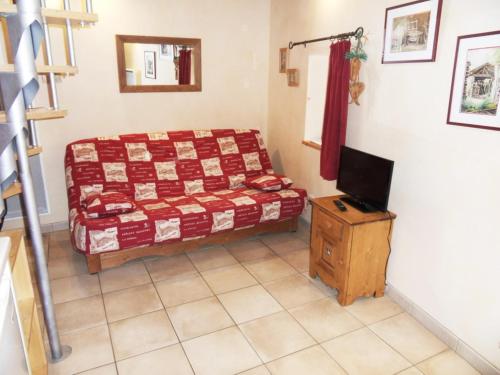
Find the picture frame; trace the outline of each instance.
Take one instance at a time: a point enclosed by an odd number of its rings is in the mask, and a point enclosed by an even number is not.
[[[384,38],[382,58],[382,64],[400,63],[431,62],[435,61],[438,41],[442,4],[442,0],[418,0],[415,1],[391,7],[386,9],[384,29]]]
[[[280,48],[279,51],[279,72],[282,73],[287,73],[287,68],[288,52],[288,48]]]
[[[299,85],[299,70],[297,69],[287,69],[287,78],[288,86],[293,87],[298,87]]]
[[[489,32],[459,36],[457,41],[448,110],[447,124],[500,131],[500,111],[499,107],[500,95],[500,30]]]
[[[144,70],[145,78],[154,79],[156,79],[156,52],[154,51],[144,51]]]
[[[173,60],[174,56],[174,45],[170,44],[160,44],[160,51],[159,58],[163,60]]]

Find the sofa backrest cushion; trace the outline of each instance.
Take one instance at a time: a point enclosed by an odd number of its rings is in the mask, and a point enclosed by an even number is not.
[[[77,141],[67,145],[65,158],[66,180],[70,208],[79,208],[81,200],[91,193],[114,191],[123,193],[138,201],[163,197],[187,195],[200,192],[235,188],[240,187],[246,178],[273,172],[268,154],[259,131],[243,129],[220,129],[218,130],[171,131],[94,138]]]

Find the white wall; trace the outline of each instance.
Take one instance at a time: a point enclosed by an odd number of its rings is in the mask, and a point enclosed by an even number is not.
[[[84,30],[74,30],[77,63],[80,71],[78,75],[60,80],[58,87],[61,106],[69,110],[68,117],[61,120],[40,122],[39,126],[46,180],[50,199],[50,214],[41,216],[42,224],[61,222],[67,220],[67,203],[64,176],[64,154],[66,145],[75,140],[94,136],[163,130],[210,128],[265,128],[267,117],[267,97],[269,26],[269,0],[215,0],[211,1],[195,0],[94,0],[94,10],[99,16],[99,22],[94,26]],[[119,94],[115,39],[116,34],[202,38],[202,92],[172,93]],[[52,43],[61,45],[63,40],[63,29],[52,27]],[[65,64],[64,51],[60,48],[55,48],[55,64]],[[46,106],[46,90],[44,85],[36,102]],[[5,228],[23,225],[17,221],[5,223]],[[61,0],[50,0],[48,5],[60,7]],[[71,3],[77,10],[82,2],[75,0]]]
[[[498,213],[500,206],[500,132],[445,125],[457,35],[499,30],[500,8],[498,0],[444,0],[436,63],[381,65],[381,57],[385,8],[405,2],[400,0],[273,0],[271,8],[271,26],[268,141],[274,164],[281,165],[288,175],[315,196],[335,193],[335,183],[323,181],[319,176],[319,151],[301,145],[304,129],[307,82],[307,58],[309,54],[328,53],[328,42],[296,47],[290,53],[291,67],[300,68],[302,81],[299,88],[287,88],[285,75],[278,73],[278,51],[292,40],[296,41],[354,30],[358,26],[364,26],[369,39],[366,49],[370,60],[362,66],[361,79],[368,86],[361,98],[361,107],[350,106],[347,137],[347,144],[395,160],[395,168],[389,208],[397,213],[388,272],[388,281],[492,363],[500,369],[500,300],[499,296],[500,236]]]

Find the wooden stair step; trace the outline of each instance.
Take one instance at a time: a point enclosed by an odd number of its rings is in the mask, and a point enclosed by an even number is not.
[[[57,119],[62,118],[67,116],[67,110],[61,109],[56,110],[54,109],[40,107],[36,108],[30,109],[26,111],[27,120],[44,120]],[[0,111],[0,123],[4,123],[7,121],[5,112]]]
[[[41,12],[47,21],[52,24],[64,23],[66,19],[70,19],[74,26],[81,26],[80,22],[90,23],[94,23],[98,21],[98,15],[94,13],[90,14],[86,12],[72,11],[68,11],[60,9],[46,8],[42,7]],[[17,7],[13,4],[0,4],[0,14],[12,14],[17,12]]]
[[[78,68],[76,67],[65,65],[36,65],[36,69],[39,74],[44,74],[53,73],[61,75],[74,75],[78,73]],[[0,65],[0,72],[14,72],[14,64]]]
[[[42,147],[29,147],[27,151],[27,153],[29,157],[41,154],[43,150]],[[16,158],[17,160],[17,156],[16,154]]]
[[[43,149],[42,147],[32,147],[28,148],[28,156],[33,156],[38,155],[42,153]]]
[[[20,182],[14,182],[13,184],[2,193],[2,199],[7,199],[13,196],[18,195],[22,193],[22,186]]]

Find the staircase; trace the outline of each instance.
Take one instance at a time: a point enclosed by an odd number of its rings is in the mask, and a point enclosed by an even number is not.
[[[51,102],[46,107],[32,108],[26,109],[26,121],[38,121],[59,119],[67,116],[68,111],[59,107],[57,96],[55,98],[53,93],[56,89],[56,84],[55,75],[66,77],[78,74],[78,67],[71,65],[71,60],[68,65],[57,65],[52,63],[52,52],[50,49],[51,43],[49,38],[44,39],[44,47],[47,64],[40,65],[36,65],[36,70],[39,75],[47,75],[49,84],[48,87],[52,95]],[[92,0],[86,0],[86,11],[72,11],[68,0],[64,1],[66,9],[53,9],[45,7],[45,0],[41,0],[41,13],[44,24],[48,30],[49,25],[66,25],[67,29],[82,28],[97,22],[98,18],[97,14],[93,13],[92,6]],[[16,3],[0,3],[0,15],[4,24],[6,17],[18,14]],[[16,181],[9,187],[2,191],[2,199],[6,199],[22,193],[22,186],[20,182]],[[37,137],[29,136],[31,141],[28,147],[28,156],[32,156],[40,154],[43,150],[36,142]],[[15,67],[13,63],[0,65],[0,73],[5,72],[10,72],[15,73]],[[5,111],[0,111],[0,127],[7,122],[7,117]],[[9,42],[4,40],[5,46],[8,51]],[[74,51],[67,51],[69,56],[74,56]],[[69,42],[70,48],[73,46],[73,42]],[[72,37],[71,30],[67,35]],[[32,130],[33,126],[29,130],[36,132],[36,130]],[[5,26],[3,30],[8,30]]]
[[[20,194],[24,203],[35,261],[38,287],[53,361],[61,360],[70,353],[71,348],[61,346],[56,324],[45,256],[43,246],[34,190],[28,158],[44,151],[38,141],[37,122],[67,117],[67,110],[60,108],[57,87],[56,76],[66,77],[78,74],[73,39],[73,30],[90,26],[98,21],[97,15],[93,13],[92,0],[86,0],[84,9],[80,11],[72,11],[69,0],[63,0],[63,9],[48,9],[44,0],[0,0],[0,17],[4,33],[4,48],[8,60],[0,64],[0,89],[2,110],[0,114],[0,224],[5,213],[4,199]],[[63,65],[55,64],[52,58],[50,28],[53,24],[65,29],[67,62]],[[32,102],[39,89],[38,79],[39,75],[46,75],[49,94],[47,106],[32,108]],[[44,64],[36,64],[36,57],[42,43],[44,51]],[[64,43],[63,39],[57,43]]]

